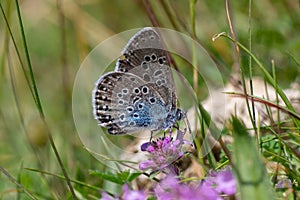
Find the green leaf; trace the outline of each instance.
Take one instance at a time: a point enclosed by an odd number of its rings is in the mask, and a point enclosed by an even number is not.
[[[97,170],[94,170],[90,171],[91,176],[92,175],[95,175],[102,179],[115,183],[121,185],[123,185],[125,182],[116,175],[118,174],[114,174],[110,172],[102,172]]]
[[[233,128],[233,135],[234,139],[233,148],[233,163],[238,182],[238,186],[240,193],[240,199],[247,200],[251,200],[255,199],[266,200],[274,199],[274,193],[272,190],[270,179],[267,174],[265,168],[258,150],[255,144],[255,139],[249,135],[246,129],[243,125],[238,119],[234,117],[232,122]]]
[[[130,182],[137,178],[137,177],[141,175],[141,173],[139,172],[133,172],[135,173],[131,173],[128,177],[128,181]]]

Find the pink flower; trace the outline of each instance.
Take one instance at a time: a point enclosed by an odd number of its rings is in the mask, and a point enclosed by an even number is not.
[[[109,195],[105,192],[102,192],[101,195],[102,196],[100,200],[146,200],[147,198],[147,196],[144,191],[140,190],[131,190],[127,184],[124,184],[122,190],[123,188],[123,192],[121,197],[115,196],[113,197]]]
[[[122,200],[145,200],[147,199],[147,195],[143,192],[145,191],[135,190],[130,190],[129,186],[126,183],[123,187],[123,191]]]
[[[232,195],[236,193],[236,182],[234,178],[233,174],[229,167],[228,167],[223,170],[216,172],[211,172],[204,182],[204,184],[209,185],[212,187],[214,187],[216,191],[220,194]]]
[[[159,184],[158,184],[154,190],[156,196],[158,200],[172,200],[176,199],[181,200],[220,200],[223,199],[219,197],[217,192],[211,187],[199,184],[198,186],[189,184],[180,183],[179,180],[174,177],[169,175]]]
[[[142,151],[146,151],[150,154],[148,154],[149,159],[145,161],[143,161],[139,164],[139,168],[142,170],[150,169],[154,171],[157,170],[162,170],[168,168],[170,171],[170,169],[174,169],[174,166],[169,166],[174,164],[173,163],[179,159],[184,155],[183,146],[183,144],[187,143],[182,138],[184,137],[182,136],[183,132],[179,130],[178,131],[177,139],[173,141],[173,137],[170,135],[166,137],[160,138],[158,140],[142,144],[141,149]]]

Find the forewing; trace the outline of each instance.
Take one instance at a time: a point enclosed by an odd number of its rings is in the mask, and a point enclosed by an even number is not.
[[[144,28],[134,36],[132,38],[128,43],[122,52],[125,58],[120,58],[117,63],[115,71],[130,73],[135,75],[139,77],[148,84],[151,84],[154,90],[158,92],[166,106],[167,110],[170,111],[176,108],[177,98],[173,78],[171,71],[170,64],[168,57],[167,52],[164,48],[161,39],[157,33],[151,28]]]

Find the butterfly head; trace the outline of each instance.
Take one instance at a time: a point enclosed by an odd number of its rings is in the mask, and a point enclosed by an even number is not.
[[[181,109],[179,107],[176,111],[175,117],[176,115],[176,121],[179,121],[185,118],[186,117],[186,113]]]

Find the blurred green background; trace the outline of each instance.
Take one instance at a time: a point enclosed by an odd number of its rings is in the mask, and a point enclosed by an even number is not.
[[[189,1],[177,0],[167,0],[149,1],[154,13],[147,12],[147,1],[135,0],[124,1],[120,0],[86,0],[82,1],[66,0],[23,0],[19,3],[31,61],[36,82],[47,123],[69,175],[73,179],[79,180],[92,185],[101,186],[101,180],[89,175],[88,169],[100,169],[104,167],[84,149],[75,130],[72,116],[71,101],[73,82],[81,63],[88,53],[102,41],[117,33],[131,29],[152,26],[149,15],[153,14],[161,27],[173,29],[191,35],[190,5]],[[3,14],[1,14],[0,27],[0,125],[0,165],[4,168],[30,191],[37,194],[46,199],[65,195],[67,189],[64,181],[52,176],[42,176],[38,173],[23,169],[23,167],[37,169],[55,174],[62,174],[59,166],[47,139],[46,130],[41,120],[28,86],[14,47],[8,33]],[[251,29],[252,35],[252,51],[269,70],[271,69],[271,59],[275,61],[278,83],[284,88],[294,81],[299,82],[299,72],[300,38],[300,9],[299,1],[287,0],[262,0],[253,2],[252,9]],[[225,82],[233,74],[239,72],[234,66],[235,56],[233,44],[227,40],[221,38],[213,43],[212,38],[216,34],[222,32],[230,33],[227,20],[224,1],[197,1],[195,9],[195,24],[197,37],[206,50],[214,57],[219,68],[223,73]],[[233,26],[238,40],[248,47],[249,40],[248,1],[231,1],[230,8]],[[0,0],[2,6],[24,63],[25,56],[17,14],[15,1]],[[10,199],[16,195],[17,186],[0,173],[0,198]],[[80,191],[88,191],[97,196],[99,191],[76,185],[76,189]],[[192,79],[193,75],[189,69],[181,69],[193,86]],[[248,56],[242,52],[242,64],[248,66]],[[254,74],[260,76],[260,71],[254,66]],[[198,98],[206,98],[200,93]],[[13,97],[15,92],[18,101]]]

